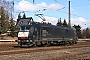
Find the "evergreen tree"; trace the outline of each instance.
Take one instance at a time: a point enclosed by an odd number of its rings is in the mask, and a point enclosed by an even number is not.
[[[66,20],[64,18],[63,26],[66,27],[68,26]]]
[[[9,20],[5,20],[5,25],[6,25],[5,27],[6,33],[9,29]]]
[[[59,19],[56,25],[59,26]]]
[[[0,20],[1,24],[0,28],[2,33],[8,32],[7,31],[7,25],[5,19],[5,15],[4,10],[2,10],[0,11],[1,17],[0,19],[1,21]]]
[[[10,36],[15,37],[13,36],[17,36],[18,35],[14,32],[18,29],[16,27],[13,19],[11,19],[10,22]]]
[[[77,25],[72,26],[76,29],[77,37],[79,38],[83,37],[81,35],[81,29],[80,31],[81,27],[78,25]]]
[[[61,17],[59,20],[58,18],[57,26],[62,26]]]
[[[21,17],[20,13],[19,12],[18,19],[22,18]]]
[[[86,37],[89,38],[90,38],[90,29],[88,28],[86,28]]]
[[[24,12],[23,18],[26,18],[26,16]]]

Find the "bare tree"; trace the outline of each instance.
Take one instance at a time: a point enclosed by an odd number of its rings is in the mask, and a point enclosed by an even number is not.
[[[9,29],[8,28],[10,19],[14,18],[11,16],[13,16],[12,12],[14,11],[14,2],[13,1],[9,2],[8,2],[5,0],[0,0],[0,8],[1,6],[0,13],[0,17],[1,15],[0,20],[0,30],[2,33],[6,33]]]
[[[8,18],[12,18],[13,16],[12,12],[14,11],[14,1],[7,2],[6,0],[0,0],[0,6],[2,6],[4,8],[5,12],[6,20],[8,20]],[[7,16],[8,16],[8,17],[7,18]]]

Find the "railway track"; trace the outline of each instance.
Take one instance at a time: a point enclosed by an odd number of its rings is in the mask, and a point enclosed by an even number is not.
[[[31,52],[31,53],[10,54],[10,55],[2,55],[0,56],[0,59],[6,59],[6,58],[9,59],[13,57],[13,60],[17,59],[16,60],[74,60],[77,59],[77,56],[80,59],[82,58],[83,59],[83,57],[87,57],[89,55],[90,56],[90,47],[73,48],[73,49],[62,49],[63,50],[39,51],[37,52],[35,51],[35,52]],[[2,57],[5,57],[5,58],[2,58]],[[81,56],[82,54],[83,56]],[[27,59],[28,57],[29,59]],[[86,56],[85,56],[86,53]],[[89,54],[87,55],[87,54]],[[16,57],[18,57],[16,58]],[[84,49],[85,49],[85,50]],[[82,50],[82,51],[81,51]],[[78,53],[77,52],[78,52]],[[81,57],[80,56],[81,56]]]
[[[1,46],[0,49],[0,55],[5,55],[14,54],[27,53],[34,52],[38,52],[47,51],[56,50],[69,49],[77,48],[86,47],[90,47],[90,43],[88,42],[84,43],[83,41],[83,43],[79,43],[74,45],[66,46],[61,45],[63,46],[56,46],[42,47],[36,47],[32,48],[34,47],[26,48],[21,48],[16,44],[12,44],[0,45]]]
[[[68,54],[70,53],[65,54],[62,56],[56,57],[56,58],[44,59],[47,60],[90,60],[90,51],[88,49],[88,52],[86,51],[79,53],[72,53]],[[79,51],[78,50],[78,52],[79,52]]]
[[[2,44],[2,45],[0,45],[1,47],[0,47],[0,56],[5,56],[6,55],[6,56],[17,55],[17,54],[26,54],[29,53],[29,54],[32,54],[32,53],[38,53],[39,52],[39,53],[43,53],[43,52],[51,52],[51,51],[64,51],[64,53],[62,53],[62,56],[59,56],[59,57],[57,56],[57,57],[52,57],[48,59],[48,58],[46,60],[61,60],[61,59],[66,59],[67,60],[68,59],[68,60],[70,59],[73,60],[72,58],[77,59],[77,57],[82,55],[90,55],[90,51],[87,50],[90,48],[90,42],[80,42],[74,45],[70,45],[70,46],[49,46],[49,47],[35,47],[33,48],[33,47],[30,47],[30,48],[20,48],[19,45],[16,44]],[[76,49],[81,49],[82,50],[83,49],[84,50],[84,49],[88,49],[80,53],[75,53],[74,51],[75,51]],[[66,50],[66,51],[68,50],[73,53],[72,53],[69,54],[69,53],[65,52],[64,50]],[[63,55],[65,53],[65,55]],[[85,58],[86,56],[84,56]],[[20,59],[23,60],[23,59]],[[2,58],[0,57],[0,58]],[[75,50],[74,49],[75,49]],[[70,51],[71,50],[71,51]],[[79,51],[78,51],[79,52]],[[60,52],[61,53],[61,52]],[[74,52],[74,53],[73,52]],[[45,54],[46,54],[46,53]],[[49,55],[49,54],[48,54]],[[28,56],[28,55],[27,55]],[[22,57],[23,58],[23,57]],[[81,59],[81,58],[80,58]],[[42,59],[43,60],[43,59]]]

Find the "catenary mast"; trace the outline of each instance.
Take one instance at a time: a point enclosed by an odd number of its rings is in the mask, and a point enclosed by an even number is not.
[[[69,18],[68,22],[68,26],[71,27],[71,23],[70,16],[71,18],[70,13],[70,2],[69,0],[68,9],[68,20]]]

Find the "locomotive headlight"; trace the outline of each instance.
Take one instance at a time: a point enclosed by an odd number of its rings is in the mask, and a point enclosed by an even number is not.
[[[25,40],[28,42],[29,42],[29,40]]]
[[[29,41],[32,42],[32,40]]]

